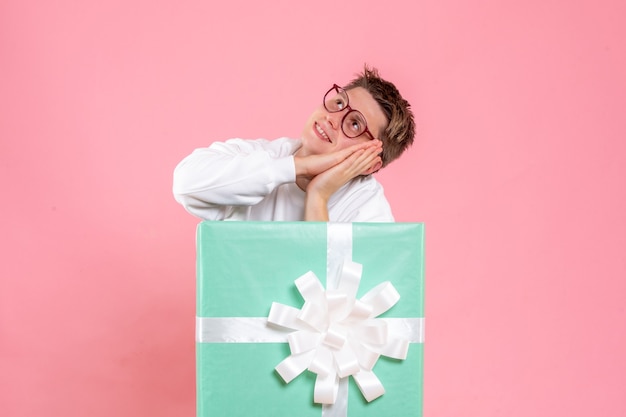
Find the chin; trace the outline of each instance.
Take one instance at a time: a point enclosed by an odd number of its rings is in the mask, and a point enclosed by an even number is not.
[[[301,140],[302,140],[302,145],[300,149],[301,155],[311,155],[322,154],[326,152],[320,145],[322,144],[317,137],[303,136]],[[320,142],[319,144],[316,142]]]

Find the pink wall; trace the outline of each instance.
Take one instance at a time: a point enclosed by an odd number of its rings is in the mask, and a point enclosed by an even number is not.
[[[190,150],[230,136],[257,137],[295,136],[329,84],[346,82],[367,60],[396,83],[412,103],[420,123],[417,143],[405,157],[379,174],[399,221],[425,221],[427,229],[427,336],[425,382],[425,416],[626,416],[626,32],[623,27],[626,8],[623,1],[392,1],[247,2],[85,1],[42,2],[9,0],[0,4],[0,181],[3,194],[0,276],[0,415],[9,417],[194,416],[194,219],[175,203],[171,194],[171,169]]]

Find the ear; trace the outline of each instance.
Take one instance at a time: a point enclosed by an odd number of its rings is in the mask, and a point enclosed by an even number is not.
[[[382,168],[382,161],[379,161],[361,175],[369,175],[376,172]]]

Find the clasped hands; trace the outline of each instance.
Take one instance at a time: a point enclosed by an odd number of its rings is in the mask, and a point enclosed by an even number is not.
[[[305,209],[305,220],[312,221],[329,221],[327,204],[330,197],[346,183],[357,176],[370,174],[381,168],[382,162],[380,155],[382,151],[382,142],[378,140],[372,140],[355,144],[338,151],[325,154],[302,156],[295,155],[294,159],[296,170],[296,184],[306,192]]]

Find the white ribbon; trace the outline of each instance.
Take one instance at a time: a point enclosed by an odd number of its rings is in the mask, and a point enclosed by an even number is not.
[[[372,401],[385,393],[384,387],[372,370],[381,354],[397,359],[405,359],[408,352],[409,340],[400,333],[394,336],[385,320],[375,318],[396,304],[400,296],[391,283],[387,281],[379,284],[358,300],[356,296],[361,277],[361,265],[351,261],[344,261],[337,288],[325,290],[313,272],[308,272],[294,281],[304,300],[303,308],[298,309],[279,303],[273,303],[268,318],[268,322],[295,331],[287,335],[291,355],[275,367],[287,384],[306,369],[317,374],[314,392],[314,402],[324,404],[335,404],[340,380],[352,376],[367,401]]]
[[[196,317],[196,341],[200,343],[288,343],[288,336],[292,330],[274,326],[268,323],[267,317]],[[424,343],[424,318],[386,318],[384,319],[392,334],[400,334],[406,337],[410,343]]]
[[[406,359],[409,343],[424,343],[424,318],[376,318],[396,304],[400,296],[391,283],[386,281],[373,288],[358,300],[356,296],[361,278],[362,265],[352,262],[352,224],[328,223],[327,254],[327,286],[326,290],[311,270],[294,281],[305,302],[301,309],[278,303],[273,303],[268,317],[233,317],[223,318],[196,317],[196,341],[203,343],[266,343],[289,342],[291,354],[275,368],[287,384],[306,369],[317,374],[314,390],[314,402],[323,404],[322,417],[347,417],[348,377],[352,376],[364,397],[369,402],[384,394],[384,387],[372,370],[380,355],[401,359]]]

